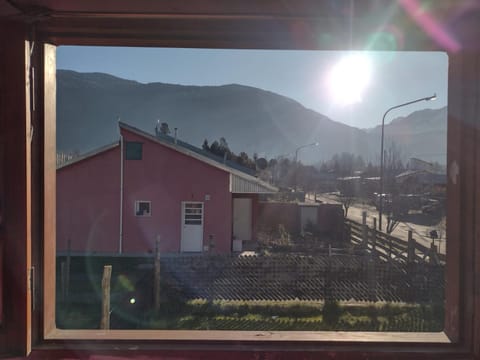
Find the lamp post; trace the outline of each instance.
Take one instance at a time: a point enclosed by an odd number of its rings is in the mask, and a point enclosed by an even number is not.
[[[382,119],[381,136],[381,149],[380,172],[380,193],[379,216],[379,230],[382,231],[382,222],[383,206],[384,178],[383,173],[384,175],[384,126],[386,115],[391,111],[395,109],[413,104],[418,102],[425,101],[436,100],[436,94],[433,95],[428,97],[421,98],[414,100],[398,105],[392,107],[388,109],[384,114]]]
[[[298,167],[297,163],[298,159],[298,153],[301,149],[312,146],[317,146],[320,144],[317,142],[313,142],[315,143],[312,143],[300,146],[296,148],[295,153],[295,178],[294,189],[296,193],[297,187],[297,179]]]

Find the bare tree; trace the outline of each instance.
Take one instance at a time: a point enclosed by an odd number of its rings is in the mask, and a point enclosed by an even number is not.
[[[355,193],[356,195],[355,186],[355,179],[339,179],[337,182],[337,187],[340,193],[339,195],[339,199],[342,205],[344,212],[345,219],[348,215],[348,211],[350,207],[353,203],[355,199]]]
[[[386,175],[391,177],[397,175],[405,170],[405,168],[402,160],[403,156],[401,149],[396,143],[392,141],[388,145],[384,151],[384,170]]]
[[[393,232],[400,222],[400,220],[391,214],[390,213],[387,217],[387,223],[386,230],[387,234],[391,234]]]

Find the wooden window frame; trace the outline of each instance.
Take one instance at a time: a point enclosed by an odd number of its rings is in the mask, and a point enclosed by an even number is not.
[[[186,342],[191,346],[202,346],[204,342],[209,342],[226,344],[240,342],[244,346],[258,346],[273,345],[282,348],[287,341],[290,347],[302,349],[306,346],[319,349],[328,343],[332,343],[341,348],[341,343],[352,343],[363,346],[387,344],[397,351],[401,351],[405,344],[422,349],[422,345],[427,345],[429,350],[442,353],[446,347],[457,347],[459,335],[451,325],[459,320],[448,316],[448,313],[458,313],[458,309],[447,292],[447,313],[446,328],[444,332],[433,333],[381,332],[337,332],[333,331],[321,332],[278,331],[209,331],[131,330],[111,330],[107,331],[89,330],[68,330],[56,328],[53,323],[54,319],[45,318],[44,331],[45,340],[56,341],[114,341],[158,341],[163,343],[176,342]],[[44,305],[46,314],[54,314],[53,303],[46,300],[54,296],[54,278],[51,271],[46,269],[44,276],[46,287],[52,291],[44,293]],[[45,248],[50,254],[45,253],[46,262],[55,263],[54,245],[51,240],[56,238],[51,234],[45,234]],[[49,202],[45,198],[45,213],[50,213],[54,207],[49,205],[55,202],[53,195]],[[459,264],[458,259],[452,260],[452,250],[449,245],[448,264]],[[45,184],[54,182],[46,174]],[[46,168],[45,173],[53,177],[52,170]],[[54,124],[56,119],[49,119],[45,124]],[[45,99],[46,105],[55,102],[51,99]],[[48,134],[55,130],[46,128],[44,133]],[[448,201],[448,209],[452,207],[452,201]],[[55,214],[50,214],[47,218],[53,218]],[[46,91],[47,96],[54,92]],[[44,156],[52,156],[46,152]],[[452,307],[455,311],[448,311]]]
[[[44,336],[46,340],[77,341],[97,341],[101,339],[111,341],[133,341],[139,339],[146,341],[156,340],[163,343],[176,342],[186,342],[191,346],[203,346],[202,342],[213,342],[212,347],[217,343],[226,344],[239,342],[244,346],[264,346],[273,344],[277,347],[284,348],[286,342],[295,348],[302,349],[306,346],[320,349],[330,342],[341,348],[341,343],[351,343],[368,348],[374,344],[378,345],[385,344],[395,351],[401,351],[407,343],[411,346],[421,349],[425,346],[431,351],[441,353],[446,349],[456,348],[461,344],[460,340],[461,334],[458,327],[459,320],[458,316],[460,307],[458,299],[449,294],[461,295],[459,289],[454,286],[447,293],[446,328],[444,332],[436,333],[397,333],[329,332],[275,332],[253,331],[246,332],[228,331],[176,331],[154,330],[111,330],[107,332],[91,330],[67,330],[57,329],[52,322],[54,319],[44,318]],[[452,219],[453,215],[461,212],[452,212],[452,208],[459,205],[452,194],[455,188],[455,184],[449,184],[448,195],[448,239],[456,238],[451,232],[461,230],[455,227],[456,221],[460,222],[460,219]],[[447,281],[459,273],[451,268],[460,262],[459,251],[449,244],[448,253],[448,261]],[[452,164],[452,140],[457,135],[449,110],[448,164]],[[50,314],[55,312],[51,307],[52,303],[45,300],[52,297],[54,293],[44,293],[44,314]],[[54,290],[52,272],[46,270],[44,276],[46,288]],[[54,257],[53,244],[48,244],[47,239],[56,239],[50,234],[45,234],[45,250],[52,252],[47,256],[50,258]],[[54,203],[53,197],[50,202],[45,199],[46,206],[45,215],[54,208],[49,204]],[[46,98],[52,91],[46,91],[45,104],[52,104],[55,100]],[[55,119],[45,119],[45,124],[55,124]],[[45,167],[45,173],[52,176],[52,169]],[[45,134],[53,133],[54,129],[45,128]],[[456,83],[450,81],[449,95],[453,94],[451,86]],[[52,183],[52,179],[48,179],[45,175],[45,184]],[[449,109],[455,108],[455,104],[449,103]],[[53,218],[55,214],[49,214],[48,218]],[[45,68],[46,73],[53,70]],[[45,165],[52,162],[45,160]],[[54,56],[48,54],[48,59]],[[45,152],[45,157],[51,155]],[[113,43],[118,44],[117,38]],[[457,163],[463,161],[458,158]],[[49,141],[46,135],[45,142]]]
[[[445,333],[429,333],[253,332],[244,333],[217,331],[141,331],[115,330],[109,332],[77,330],[60,330],[55,327],[53,299],[55,288],[55,204],[55,100],[55,49],[54,45],[92,45],[266,48],[297,48],[314,49],[320,46],[305,35],[298,40],[292,38],[287,26],[291,19],[280,16],[224,16],[216,14],[158,14],[154,16],[143,16],[147,24],[138,24],[142,14],[127,16],[97,13],[80,16],[61,12],[36,28],[36,45],[40,55],[38,61],[43,71],[40,76],[41,84],[35,92],[43,110],[39,131],[42,141],[32,144],[34,154],[40,154],[43,166],[38,174],[19,171],[28,186],[32,178],[41,189],[43,196],[32,205],[29,189],[17,194],[27,198],[24,221],[19,228],[30,228],[31,208],[42,207],[37,215],[43,218],[42,225],[26,235],[26,245],[21,247],[26,259],[21,262],[30,268],[31,256],[37,257],[42,246],[30,249],[30,236],[43,244],[41,288],[43,311],[40,317],[44,326],[38,324],[30,329],[30,309],[15,312],[17,318],[26,319],[27,329],[16,329],[12,335],[27,333],[25,351],[29,352],[30,330],[34,340],[34,352],[40,359],[44,354],[64,356],[99,351],[121,354],[155,356],[210,357],[224,358],[227,353],[235,352],[240,357],[254,353],[281,358],[302,356],[306,358],[379,359],[480,359],[480,215],[480,154],[479,115],[480,90],[477,85],[480,81],[480,51],[461,51],[449,53],[448,148],[447,152],[448,178],[448,217],[447,238],[459,238],[448,245],[446,281],[448,285]],[[410,50],[436,50],[438,45],[424,39],[420,42],[410,42],[406,48]],[[25,130],[20,157],[31,166],[31,158],[25,148],[30,141]],[[23,304],[31,307],[30,290],[18,294],[28,297]],[[308,13],[302,17],[309,24],[312,20]],[[7,238],[6,249],[10,249],[12,240]],[[24,102],[29,106],[28,90]],[[14,285],[8,277],[6,287]],[[23,116],[30,119],[28,108]],[[172,26],[178,23],[187,27]],[[283,32],[271,32],[280,28]],[[345,38],[344,44],[352,44]],[[28,89],[28,80],[24,79]]]

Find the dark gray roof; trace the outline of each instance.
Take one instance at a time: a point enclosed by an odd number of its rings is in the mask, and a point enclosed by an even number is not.
[[[224,161],[223,157],[218,156],[210,152],[183,141],[177,138],[176,145],[184,148],[206,157],[228,167],[242,172],[255,177],[256,172],[252,169],[241,165],[233,161],[229,160]],[[175,144],[175,138],[171,136],[162,134],[157,134],[157,138],[163,141],[171,144]]]
[[[230,191],[233,193],[273,193],[279,191],[276,187],[252,175],[245,171],[239,170],[233,166],[230,166],[222,160],[223,161],[216,161],[220,158],[215,156],[215,160],[208,156],[204,155],[205,151],[202,150],[184,142],[177,142],[171,137],[164,138],[163,136],[159,137],[146,132],[121,122],[119,122],[120,128],[134,133],[138,135],[158,143],[191,157],[227,172],[230,173]],[[240,167],[244,170],[246,168]]]

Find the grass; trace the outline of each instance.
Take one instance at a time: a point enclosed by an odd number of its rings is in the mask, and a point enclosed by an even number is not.
[[[192,300],[185,302],[163,302],[159,313],[146,309],[139,311],[112,311],[112,328],[166,329],[175,330],[243,330],[282,331],[288,330],[303,331],[324,331],[331,330],[354,331],[441,331],[443,327],[443,308],[438,304],[378,304],[374,305],[354,304],[340,304],[336,302],[289,302],[223,301]],[[97,328],[100,316],[99,310],[90,308],[71,307],[68,311],[60,306],[57,315],[59,327],[68,328]]]
[[[354,331],[441,331],[443,326],[443,314],[435,311],[435,304],[412,305],[403,304],[395,305],[363,305],[341,304],[334,302],[323,304],[319,303],[269,302],[258,303],[254,302],[233,302],[219,301],[211,303],[204,301],[198,301],[187,304],[187,308],[193,310],[191,314],[182,318],[182,321],[171,323],[175,324],[172,329],[185,329],[206,330],[210,329],[227,330],[257,330],[280,331],[284,330],[309,331],[335,330]]]

